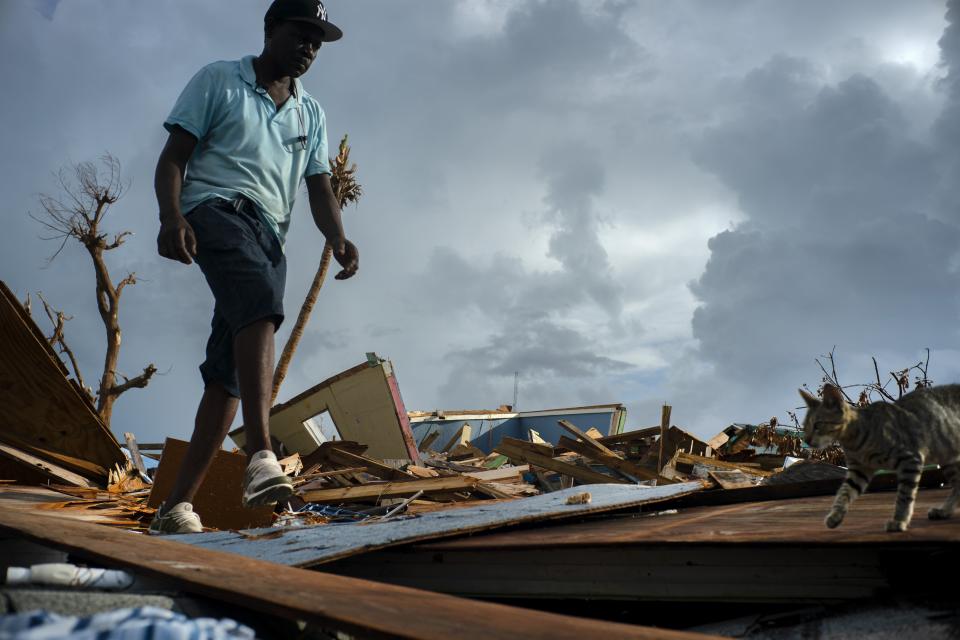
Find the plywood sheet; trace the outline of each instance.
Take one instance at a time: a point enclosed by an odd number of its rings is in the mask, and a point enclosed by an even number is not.
[[[867,544],[900,545],[940,543],[945,544],[960,544],[960,519],[933,522],[926,518],[927,509],[942,503],[950,490],[937,489],[919,491],[913,522],[907,532],[889,533],[884,530],[885,522],[892,517],[896,496],[891,492],[865,494],[854,503],[841,526],[835,529],[826,528],[823,521],[834,498],[828,496],[682,509],[675,513],[636,518],[609,519],[592,522],[555,526],[545,529],[492,533],[467,539],[430,543],[429,548],[437,550],[565,547],[681,544],[818,545],[860,545]]]
[[[701,490],[701,483],[685,483],[661,487],[649,487],[607,484],[581,486],[544,495],[454,510],[429,513],[419,516],[372,523],[325,525],[285,531],[269,538],[257,538],[257,534],[276,533],[276,530],[255,530],[248,534],[226,533],[196,534],[177,536],[177,540],[204,547],[293,566],[311,566],[368,551],[395,545],[499,528],[517,524],[580,517],[585,515],[627,508],[660,501]],[[566,505],[567,497],[589,491],[592,499],[589,504]]]
[[[269,506],[250,508],[242,506],[242,483],[247,462],[247,456],[220,450],[216,454],[213,462],[195,497],[193,504],[194,511],[199,515],[204,526],[220,529],[239,529],[269,525],[272,521],[273,508]],[[189,442],[167,438],[147,505],[155,509],[166,499],[182,466]]]
[[[180,544],[170,536],[162,538],[133,534],[86,523],[65,521],[51,528],[49,518],[0,508],[0,531],[13,533],[100,563],[131,569],[138,574],[171,580],[179,589],[271,615],[317,623],[364,638],[402,638],[412,640],[488,640],[492,638],[532,640],[580,640],[593,637],[633,640],[697,640],[709,637],[699,634],[604,622],[518,608],[294,568]]]
[[[116,439],[65,376],[65,368],[49,347],[12,292],[0,281],[0,344],[4,345],[0,366],[0,441],[7,435],[70,456],[93,462],[107,470],[117,464],[125,464],[126,460]]]

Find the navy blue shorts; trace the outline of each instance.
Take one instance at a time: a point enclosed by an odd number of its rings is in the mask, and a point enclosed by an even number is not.
[[[240,397],[235,363],[233,344],[236,333],[248,325],[263,319],[273,319],[276,329],[284,321],[283,302],[286,273],[286,261],[278,238],[259,217],[252,203],[244,199],[233,201],[213,197],[200,204],[184,216],[196,235],[198,251],[196,260],[214,296],[215,304],[210,336],[206,348],[206,358],[199,368],[205,384],[218,383],[232,396]]]

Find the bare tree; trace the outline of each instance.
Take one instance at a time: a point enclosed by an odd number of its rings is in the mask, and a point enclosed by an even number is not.
[[[47,340],[51,347],[58,347],[61,354],[67,356],[73,370],[76,381],[92,402],[97,398],[90,387],[85,383],[76,358],[65,337],[65,324],[74,317],[68,316],[62,311],[54,310],[39,291],[38,296],[43,304],[45,312],[53,327],[53,332]],[[28,296],[28,303],[25,307],[28,313],[32,312]]]
[[[44,239],[60,241],[60,246],[49,259],[50,262],[58,256],[72,237],[85,247],[93,263],[96,281],[95,289],[98,309],[105,328],[107,342],[102,375],[96,396],[98,413],[109,427],[114,404],[120,395],[131,388],[145,388],[157,370],[152,363],[145,367],[142,373],[133,378],[128,378],[116,372],[122,337],[119,321],[119,303],[125,287],[138,283],[135,274],[131,272],[114,285],[105,260],[105,252],[119,248],[132,232],[124,231],[110,237],[102,228],[103,221],[111,206],[121,198],[126,187],[121,178],[119,160],[108,154],[102,157],[99,163],[85,162],[62,168],[56,175],[60,191],[58,196],[43,194],[39,197],[44,213],[41,217],[30,215],[50,232]],[[58,323],[51,314],[56,338],[58,325],[62,336],[62,320]],[[46,304],[48,315],[52,312]],[[75,373],[79,374],[74,361]]]
[[[273,380],[271,403],[275,402],[281,385],[286,376],[289,366],[317,300],[332,258],[332,246],[326,242],[317,272],[299,313],[297,319],[277,364]],[[349,137],[345,134],[340,143],[337,157],[331,161],[331,182],[341,210],[349,204],[357,202],[362,194],[362,187],[356,180],[357,165],[349,162],[350,148],[347,143]]]

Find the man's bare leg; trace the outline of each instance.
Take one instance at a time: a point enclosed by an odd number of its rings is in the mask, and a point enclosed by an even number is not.
[[[269,434],[269,412],[271,400],[274,356],[274,339],[275,325],[272,320],[261,320],[245,327],[236,334],[234,341],[234,357],[237,369],[245,429],[245,447],[248,457],[248,464],[243,483],[243,504],[247,506],[272,505],[289,497],[293,492],[293,485],[278,463],[271,446]]]
[[[249,457],[261,450],[272,450],[269,434],[269,412],[271,400],[274,362],[274,341],[275,325],[272,319],[265,319],[253,323],[241,329],[234,338],[234,357],[238,374],[245,433],[245,451]]]
[[[236,414],[239,403],[238,399],[228,394],[221,385],[213,383],[206,387],[197,412],[194,431],[180,470],[173,488],[166,500],[165,505],[169,508],[181,502],[191,503],[211,464],[216,453],[221,447]]]

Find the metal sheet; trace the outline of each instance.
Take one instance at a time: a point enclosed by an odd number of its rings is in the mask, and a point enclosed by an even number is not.
[[[647,487],[609,484],[580,486],[553,493],[511,501],[431,513],[418,516],[371,523],[326,525],[291,530],[261,529],[244,532],[225,532],[175,536],[176,541],[292,566],[310,566],[372,550],[406,543],[486,530],[517,524],[575,517],[643,505],[698,491],[702,486],[698,483],[684,483],[660,487]],[[591,494],[590,504],[566,505],[567,497],[587,491]]]

